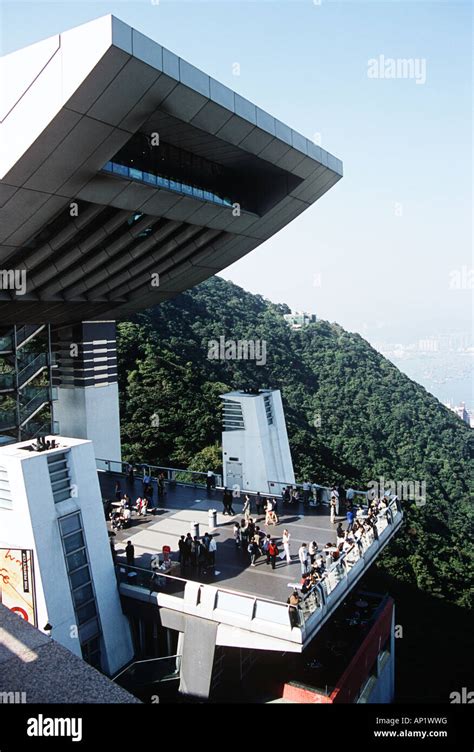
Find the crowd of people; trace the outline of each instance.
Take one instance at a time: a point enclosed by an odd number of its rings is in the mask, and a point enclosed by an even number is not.
[[[137,516],[146,517],[149,510],[153,515],[158,507],[154,500],[154,482],[156,482],[158,500],[163,499],[166,493],[166,485],[164,473],[160,473],[156,479],[153,478],[148,470],[144,470],[142,480],[142,491],[133,503],[130,496],[122,490],[120,481],[116,481],[114,489],[114,497],[115,501],[109,500],[106,505],[106,516],[111,521],[113,530],[121,530],[130,526],[133,513],[137,513]],[[135,470],[132,465],[128,465],[126,479],[127,485],[134,486],[135,480]]]
[[[146,516],[149,506],[149,499],[145,496],[139,496],[133,504],[128,494],[124,493],[116,502],[110,502],[108,506],[107,513],[108,517],[111,522],[113,531],[121,530],[130,526],[133,512],[138,516]]]
[[[236,550],[242,553],[245,558],[249,561],[251,566],[256,566],[257,560],[261,557],[265,557],[266,563],[275,569],[277,556],[281,555],[277,543],[277,539],[264,531],[254,521],[252,517],[244,517],[239,521],[234,522],[233,531],[233,536]],[[290,533],[285,529],[282,539],[283,553],[289,564],[291,560],[289,548]]]
[[[366,508],[359,505],[355,507],[352,503],[347,507],[346,518],[347,525],[345,531],[342,522],[338,523],[336,531],[336,543],[328,542],[320,552],[317,543],[313,541],[308,548],[304,542],[300,548],[298,553],[301,566],[301,591],[304,595],[309,592],[320,582],[326,578],[335,563],[343,560],[346,554],[355,546],[361,545],[362,536],[367,532],[374,531],[378,517],[388,508],[388,502],[386,498],[374,498]]]
[[[355,502],[355,492],[351,489],[344,492],[334,485],[329,491],[306,480],[300,489],[289,486],[282,489],[280,504],[287,506],[299,504],[317,506],[329,501],[330,517],[332,524],[337,522],[336,543],[329,542],[320,548],[317,542],[301,543],[297,552],[293,555],[291,549],[291,533],[285,528],[279,536],[273,535],[259,525],[259,515],[264,528],[280,524],[278,509],[279,502],[275,496],[265,497],[258,492],[251,497],[246,493],[242,499],[228,488],[224,488],[222,500],[223,506],[223,515],[235,517],[234,505],[238,502],[242,503],[241,518],[233,522],[233,537],[235,548],[243,558],[245,565],[255,567],[259,561],[275,569],[278,563],[289,565],[294,560],[300,563],[301,579],[288,600],[291,612],[296,612],[302,597],[314,590],[316,585],[327,578],[335,563],[343,561],[347,553],[355,546],[360,546],[363,533],[374,529],[377,518],[389,505],[386,497],[374,499],[363,506]],[[217,548],[217,538],[207,531],[202,537],[189,533],[180,537],[178,544],[178,557],[181,567],[181,573],[184,577],[187,570],[194,570],[199,575],[215,568]],[[153,507],[153,480],[145,471],[143,478],[143,491],[133,505],[127,493],[123,494],[118,481],[115,488],[115,508],[109,513],[113,529],[121,529],[129,526],[133,512],[141,516],[146,516],[148,510]],[[346,522],[345,530],[340,517],[340,497],[344,500],[343,514]],[[159,496],[165,493],[163,477],[158,483]],[[133,558],[133,548],[127,547],[127,561]],[[208,488],[212,488],[214,476],[208,473]],[[133,467],[128,478],[133,481]]]
[[[283,488],[281,494],[284,505],[294,506],[302,503],[306,507],[310,506],[317,507],[324,503],[324,499],[327,493],[328,489],[315,483],[310,484],[309,480],[305,480],[302,485],[301,489],[296,486],[287,486]],[[337,500],[337,504],[339,504],[339,488],[334,484],[330,490],[331,500],[334,496]],[[354,490],[350,489],[350,493],[354,494]]]
[[[178,544],[178,557],[181,567],[181,572],[183,575],[188,567],[197,571],[199,575],[202,571],[205,575],[209,569],[214,569],[216,561],[217,545],[216,537],[207,532],[201,537],[197,536],[192,536],[189,531],[186,536],[181,534]]]
[[[283,507],[293,507],[302,503],[305,507],[319,507],[329,502],[331,522],[335,522],[335,518],[340,512],[340,490],[335,484],[329,489],[310,482],[306,480],[302,485],[301,489],[296,486],[287,486],[282,488],[280,501]],[[242,515],[248,520],[254,504],[256,515],[265,514],[265,524],[278,524],[278,501],[275,495],[269,495],[267,499],[258,491],[252,500],[248,494],[244,494]],[[240,491],[234,492],[228,488],[224,488],[223,495],[223,514],[232,516],[236,514],[233,508],[236,499],[240,499]],[[347,505],[352,506],[355,493],[354,489],[348,489],[344,494]]]
[[[378,516],[388,508],[387,498],[375,499],[364,507],[360,504],[355,505],[352,499],[348,500],[346,495],[346,528],[339,520],[336,531],[336,543],[328,542],[320,549],[317,542],[313,540],[308,544],[304,542],[300,545],[297,555],[301,570],[301,577],[299,585],[300,594],[296,588],[287,602],[295,609],[301,599],[301,594],[306,595],[320,582],[327,578],[334,564],[343,561],[345,556],[355,545],[359,546],[363,534],[374,529]],[[233,537],[236,547],[250,562],[250,566],[255,566],[261,557],[274,570],[278,559],[290,564],[293,558],[291,550],[291,533],[285,528],[280,538],[275,537],[261,528],[250,515],[250,499],[246,495],[243,507],[244,517],[233,524]],[[331,517],[339,513],[339,495],[332,494],[331,499]],[[267,515],[264,524],[268,524]]]
[[[254,503],[256,515],[265,514],[265,525],[279,524],[277,499],[274,497],[263,498],[259,492],[257,492],[254,499]],[[240,493],[234,497],[234,493],[229,488],[224,488],[222,501],[223,505],[223,515],[237,516],[232,506],[236,498],[240,500]],[[246,521],[249,521],[252,511],[252,501],[249,495],[245,494],[243,498],[243,506],[242,513]]]

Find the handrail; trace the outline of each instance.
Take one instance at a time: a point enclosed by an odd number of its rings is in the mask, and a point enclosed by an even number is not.
[[[46,421],[40,422],[28,421],[26,425],[23,429],[23,433],[26,433],[28,438],[35,438],[39,436],[54,435],[54,432],[51,432],[51,421]]]
[[[326,591],[325,583],[332,572],[336,569],[338,564],[342,565],[343,569],[345,569],[344,576],[327,594],[332,593],[337,587],[343,579],[348,577],[351,568],[361,559],[365,559],[365,554],[370,554],[373,545],[378,543],[378,534],[376,530],[376,522],[385,515],[389,524],[393,524],[397,513],[401,511],[398,501],[398,497],[394,495],[391,499],[387,508],[382,509],[378,512],[371,529],[374,535],[374,538],[365,551],[361,551],[361,546],[354,544],[335,561],[329,570],[326,570],[325,574],[303,597],[303,602],[312,596],[317,587],[323,587]],[[355,561],[351,563],[351,567],[347,568],[348,558],[348,554],[353,550],[357,551],[358,555]],[[365,531],[363,537],[370,531]]]
[[[191,580],[173,575],[170,575],[160,570],[154,570],[118,562],[115,568],[123,568],[131,570],[139,570],[145,572],[151,576],[155,574],[160,577],[185,583],[186,584],[191,582],[201,587],[212,587],[221,592],[224,592],[229,594],[269,603],[273,605],[281,605],[285,606],[289,605],[283,602],[262,596],[255,596],[250,593],[235,590],[217,585],[213,585],[209,583],[202,583],[195,580]]]
[[[7,390],[15,390],[17,387],[21,389],[28,381],[33,376],[39,371],[47,366],[47,357],[46,353],[32,353],[26,360],[26,362],[18,373],[18,379],[16,380],[14,371],[0,373],[0,389]]]
[[[20,388],[38,371],[46,367],[47,365],[47,357],[46,353],[41,353],[37,354],[32,354],[32,356],[19,372],[18,377],[18,387]]]
[[[13,350],[13,342],[12,335],[2,335],[4,336],[0,336],[0,352],[9,352]]]
[[[14,428],[16,425],[17,416],[16,415],[16,411],[12,410],[0,410],[0,428],[6,429],[7,428]]]
[[[118,678],[136,666],[141,665],[174,660],[175,660],[178,666],[183,656],[177,654],[170,656],[164,656],[147,659],[137,660],[130,663],[124,668],[119,671],[116,675],[112,677],[112,681],[117,681]],[[179,673],[179,670],[176,671]]]
[[[303,482],[293,482],[275,481],[269,480],[268,483],[269,487],[272,485],[278,486],[282,488],[299,489],[303,488]],[[323,485],[316,483],[311,483],[311,488],[315,488],[331,492],[332,487]],[[351,489],[354,494],[359,494],[367,497],[368,491],[365,491],[356,489]]]
[[[16,347],[18,348],[24,344],[45,328],[45,324],[38,325],[32,324],[26,324],[21,327],[17,327],[16,332]]]
[[[158,475],[162,473],[166,473],[165,482],[180,483],[184,485],[188,484],[186,480],[179,478],[179,475],[191,475],[191,484],[196,485],[193,481],[194,478],[202,479],[202,485],[206,486],[207,472],[197,471],[190,469],[165,467],[157,466],[147,463],[140,463],[124,462],[113,460],[100,458],[96,458],[96,465],[98,470],[126,475],[130,465],[135,469],[139,468],[142,470],[147,469],[153,481],[156,480]],[[214,473],[215,487],[221,487],[222,481],[222,477],[219,473]],[[102,467],[98,464],[102,462],[105,467]],[[136,479],[141,478],[138,475]]]
[[[39,387],[27,403],[20,406],[20,419],[22,424],[28,421],[29,418],[34,414],[38,407],[50,401],[50,391],[48,387]]]

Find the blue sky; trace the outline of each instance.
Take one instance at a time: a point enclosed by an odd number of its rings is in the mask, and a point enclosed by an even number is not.
[[[374,340],[407,342],[425,335],[471,329],[471,290],[466,282],[472,263],[472,144],[471,2],[338,2],[305,0],[230,2],[182,2],[178,0],[133,2],[24,2],[0,3],[2,54],[110,12],[196,65],[310,138],[320,138],[322,146],[344,161],[344,178],[315,205],[276,236],[221,274],[247,289],[299,309],[310,310]],[[411,58],[426,66],[426,82],[418,85],[415,79],[369,79],[368,61],[381,55],[392,59]],[[457,271],[463,280],[461,289],[450,287],[451,273]],[[234,63],[240,64],[240,75],[233,75]]]

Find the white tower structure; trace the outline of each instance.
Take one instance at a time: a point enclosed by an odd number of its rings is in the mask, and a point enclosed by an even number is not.
[[[270,483],[283,484],[293,484],[295,479],[280,390],[263,390],[230,392],[220,396],[223,401],[223,428],[222,441],[224,485],[228,487],[238,486],[242,490],[267,492],[271,491]]]
[[[52,627],[51,636],[74,653],[111,676],[134,656],[128,620],[122,612],[104,514],[92,442],[88,440],[54,437],[55,448],[35,452],[31,441],[0,447],[0,590],[0,601],[44,631],[47,624]]]
[[[95,457],[121,462],[119,399],[117,377],[116,329],[114,321],[96,321],[84,322],[65,327],[55,327],[52,334],[55,360],[55,367],[53,371],[53,384],[56,388],[57,398],[53,404],[54,418],[59,425],[59,434],[75,438],[90,439],[93,443]]]

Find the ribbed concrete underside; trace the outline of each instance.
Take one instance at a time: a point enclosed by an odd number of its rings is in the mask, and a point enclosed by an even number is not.
[[[0,316],[2,323],[47,321],[58,324],[83,320],[120,317],[175,296],[233,263],[296,218],[342,177],[342,162],[237,94],[115,18],[107,16],[2,58],[2,73],[9,85],[0,97],[0,276]],[[199,191],[189,196],[189,186],[173,190],[155,185],[135,175],[104,172],[105,165],[138,139],[149,139],[157,133],[162,143],[197,163],[223,174],[233,205],[203,198]]]

